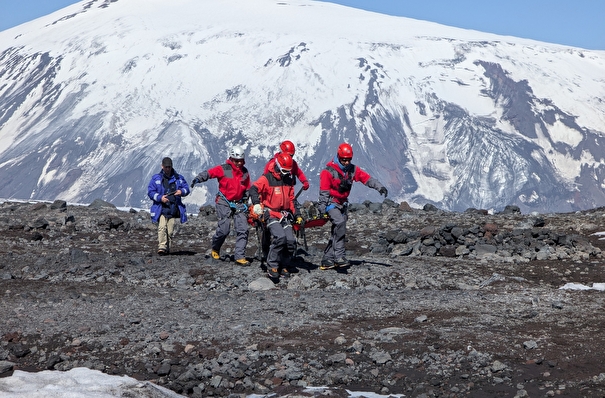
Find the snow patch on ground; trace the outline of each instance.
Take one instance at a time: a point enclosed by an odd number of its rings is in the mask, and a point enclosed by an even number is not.
[[[591,288],[588,286],[583,284],[577,283],[566,283],[565,285],[560,288],[560,289],[565,290],[592,290],[605,291],[605,283],[593,283]]]
[[[100,371],[86,368],[74,368],[65,372],[50,370],[34,373],[15,370],[12,376],[0,379],[0,395],[5,398],[111,398],[118,397],[181,398],[181,395],[165,388],[146,381],[140,381],[127,376],[113,376],[105,374]]]
[[[182,398],[183,396],[165,388],[146,381],[140,381],[127,376],[114,376],[105,374],[100,371],[81,367],[64,372],[60,371],[45,371],[33,373],[16,370],[11,377],[0,379],[0,395],[4,398],[108,398],[121,397],[144,398]],[[350,398],[379,398],[383,397],[400,398],[405,396],[398,394],[384,395],[368,392],[358,392],[346,390]],[[330,387],[307,387],[304,392],[313,393],[329,394]],[[262,398],[268,395],[251,394],[247,398]]]

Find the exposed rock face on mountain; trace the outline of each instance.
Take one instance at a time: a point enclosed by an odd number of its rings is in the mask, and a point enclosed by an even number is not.
[[[297,144],[296,158],[316,189],[319,172],[334,155],[337,145],[345,140],[353,145],[356,162],[382,181],[396,199],[418,207],[430,202],[442,209],[462,211],[470,207],[501,210],[507,205],[518,205],[524,213],[583,210],[605,205],[605,133],[603,125],[605,118],[605,53],[448,27],[432,23],[377,14],[321,2],[302,0],[190,0],[149,4],[148,0],[86,0],[43,18],[0,33],[0,179],[4,182],[2,198],[64,200],[86,204],[99,197],[118,206],[143,207],[147,200],[144,185],[165,155],[174,158],[176,169],[189,179],[200,171],[224,161],[231,144],[244,145],[251,174],[257,176],[285,138]],[[198,206],[212,201],[212,186],[198,189],[187,199]],[[379,200],[373,190],[353,190],[352,201]]]
[[[326,386],[332,396],[347,396],[346,389],[408,396],[441,397],[532,396],[602,397],[605,392],[602,353],[605,349],[605,292],[594,289],[584,291],[559,289],[570,282],[590,287],[603,280],[603,243],[595,233],[605,230],[605,210],[601,208],[585,212],[523,215],[513,206],[494,216],[476,208],[463,212],[445,212],[428,205],[421,210],[389,201],[351,205],[347,234],[348,268],[322,271],[318,267],[330,224],[305,230],[307,249],[300,234],[298,255],[291,264],[293,275],[276,283],[267,278],[255,255],[258,239],[252,226],[248,250],[253,265],[239,268],[228,255],[234,239],[226,241],[223,260],[215,261],[207,255],[216,220],[212,207],[205,206],[178,230],[170,256],[156,256],[156,230],[146,211],[119,211],[107,202],[97,201],[88,206],[70,206],[59,200],[52,203],[4,203],[0,205],[0,230],[4,239],[0,251],[0,377],[10,376],[13,370],[66,370],[80,366],[154,382],[186,396],[242,396],[253,394],[316,396],[319,392],[304,392],[307,386]],[[312,203],[305,203],[305,215],[313,211]]]

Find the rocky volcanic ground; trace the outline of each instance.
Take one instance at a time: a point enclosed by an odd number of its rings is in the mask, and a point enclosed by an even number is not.
[[[350,210],[347,249],[352,265],[347,269],[321,271],[318,267],[330,225],[306,229],[307,251],[301,239],[293,277],[275,284],[266,277],[258,259],[249,267],[239,267],[226,255],[224,262],[209,259],[209,244],[216,220],[212,207],[204,207],[178,230],[171,256],[156,255],[156,230],[147,212],[121,211],[100,200],[88,206],[72,206],[58,200],[53,203],[0,203],[0,318],[0,377],[10,376],[15,369],[31,371],[85,367],[151,381],[186,396],[239,397],[249,395],[346,397],[349,390],[420,397],[605,397],[605,292],[596,290],[564,290],[559,288],[572,281],[586,285],[604,281],[603,244],[596,232],[605,231],[605,209],[566,214],[523,215],[512,206],[496,216],[474,208],[462,213],[444,212],[429,206],[419,210],[389,201],[353,205]],[[254,256],[258,240],[252,226],[247,254]],[[333,389],[305,390],[306,386],[325,386]],[[223,249],[234,246],[231,237]]]

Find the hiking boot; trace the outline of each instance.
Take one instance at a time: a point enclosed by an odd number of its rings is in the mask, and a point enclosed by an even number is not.
[[[291,274],[290,273],[288,269],[284,267],[280,271],[280,276],[284,278],[289,278]]]
[[[339,268],[346,267],[350,265],[350,263],[345,257],[335,260],[334,265]]]
[[[324,259],[323,259],[319,268],[322,270],[326,270],[334,268],[335,266],[334,262],[330,260]]]
[[[168,250],[165,248],[159,248],[157,252],[159,256],[160,255],[166,255],[168,254]]]
[[[211,257],[216,260],[219,260],[220,258],[220,253],[217,251],[213,249],[211,252]]]
[[[280,277],[280,273],[278,268],[267,268],[267,272],[269,277],[273,279],[276,279]]]
[[[249,266],[250,264],[250,262],[245,258],[240,258],[242,259],[235,260],[236,264],[240,265],[241,266]]]

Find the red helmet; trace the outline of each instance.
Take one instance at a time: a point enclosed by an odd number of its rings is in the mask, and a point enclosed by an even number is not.
[[[337,154],[338,158],[347,158],[352,159],[353,157],[353,151],[351,145],[347,143],[343,143],[338,146]]]
[[[280,144],[280,148],[283,153],[286,153],[290,155],[290,156],[294,156],[295,152],[295,147],[293,143],[291,141],[287,140],[285,141],[284,141]]]
[[[289,173],[292,169],[293,165],[293,160],[291,156],[289,154],[285,153],[280,153],[276,158],[276,159],[275,163],[279,171],[285,174]]]

